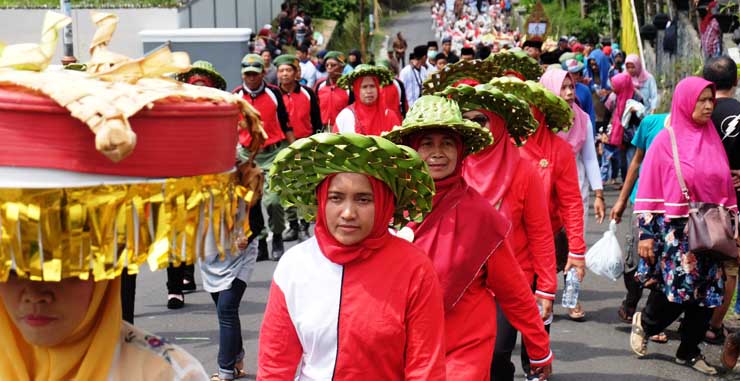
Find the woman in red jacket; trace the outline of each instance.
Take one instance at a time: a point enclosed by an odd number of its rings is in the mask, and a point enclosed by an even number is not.
[[[542,182],[531,163],[521,159],[513,140],[520,141],[533,131],[537,126],[527,103],[511,95],[506,95],[490,85],[480,85],[471,90],[466,84],[453,88],[449,88],[443,93],[457,101],[466,119],[476,122],[493,133],[494,143],[478,153],[468,156],[464,162],[463,175],[467,183],[511,221],[512,227],[508,240],[514,255],[525,274],[528,285],[532,285],[538,304],[542,307],[541,316],[544,321],[550,320],[557,286],[553,237],[547,213],[543,213],[547,208]],[[508,320],[508,316],[498,307],[497,312],[497,334],[493,362],[491,366],[492,379],[499,381],[513,380],[515,368],[511,360],[517,337],[517,331]]]
[[[579,187],[575,156],[569,143],[556,135],[556,131],[568,129],[573,124],[573,113],[568,104],[561,98],[555,95],[538,83],[530,81],[525,82],[515,78],[496,78],[489,83],[507,93],[513,94],[529,103],[533,114],[539,125],[536,131],[520,150],[521,156],[535,166],[539,175],[543,179],[545,196],[549,203],[549,212],[553,234],[556,238],[557,265],[558,269],[563,268],[566,273],[572,268],[576,269],[578,278],[582,281],[585,274],[585,257],[586,247],[584,237],[584,209]],[[576,308],[569,310],[569,318],[580,322],[586,317],[579,303]],[[558,236],[566,238],[558,240]]]
[[[533,374],[547,377],[551,372],[552,353],[549,347],[549,339],[536,308],[528,283],[505,239],[510,233],[510,222],[464,181],[462,164],[464,156],[481,150],[492,143],[491,133],[472,122],[463,120],[456,102],[437,96],[423,96],[413,105],[401,127],[386,135],[390,140],[407,143],[418,152],[428,165],[436,187],[432,212],[420,223],[410,223],[416,245],[424,249],[432,260],[443,289],[445,308],[446,362],[447,381],[488,381],[490,377],[490,364],[496,339],[496,304],[490,293],[495,294],[499,307],[511,318],[511,323],[521,331],[532,355]]]
[[[278,155],[271,170],[271,186],[286,201],[306,208],[317,216],[315,236],[287,251],[276,268],[260,334],[258,381],[329,380],[444,381],[444,317],[441,290],[431,262],[419,248],[389,233],[388,224],[394,216],[399,223],[406,216],[417,218],[430,207],[433,183],[418,155],[408,147],[399,147],[382,138],[349,134],[318,134],[297,141]]]

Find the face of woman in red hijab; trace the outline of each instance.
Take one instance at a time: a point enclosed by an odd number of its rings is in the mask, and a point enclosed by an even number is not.
[[[359,98],[362,103],[368,105],[373,104],[377,100],[378,96],[378,88],[375,83],[374,78],[367,76],[362,78],[362,81],[360,87],[360,94]]]
[[[375,215],[375,208],[373,188],[366,175],[354,173],[339,173],[334,176],[329,187],[325,211],[328,230],[336,240],[345,245],[351,245],[361,242],[370,234],[373,228]]]
[[[574,103],[575,95],[575,86],[573,82],[570,77],[571,76],[566,76],[562,83],[560,91],[560,97],[570,104]]]
[[[692,114],[692,119],[697,123],[703,125],[707,123],[711,118],[712,113],[714,108],[714,100],[715,98],[711,88],[707,87],[700,94]]]
[[[422,136],[419,142],[419,147],[417,150],[420,156],[429,166],[430,174],[434,180],[440,180],[450,176],[454,173],[457,163],[459,154],[456,140],[448,134],[436,132],[432,132]]]

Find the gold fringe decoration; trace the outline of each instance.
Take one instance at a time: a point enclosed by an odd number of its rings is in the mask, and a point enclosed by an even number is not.
[[[199,257],[204,257],[206,234],[214,233],[221,257],[225,256],[225,249],[221,244],[222,229],[227,229],[225,242],[236,242],[230,236],[250,236],[247,213],[236,213],[253,200],[254,192],[236,184],[235,173],[227,173],[165,180],[161,182],[57,189],[0,189],[0,282],[6,281],[12,269],[20,277],[38,281],[56,281],[72,277],[88,279],[91,273],[95,281],[116,278],[126,267],[130,273],[137,273],[139,265],[148,262],[152,270],[163,269],[169,265],[192,264]],[[237,252],[231,243],[232,254]]]

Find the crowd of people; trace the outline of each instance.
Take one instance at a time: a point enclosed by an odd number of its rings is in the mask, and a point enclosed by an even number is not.
[[[239,306],[257,261],[277,261],[259,337],[257,381],[328,379],[506,381],[516,378],[512,353],[521,334],[521,366],[528,381],[544,381],[556,372],[550,336],[560,273],[568,284],[585,281],[587,248],[585,235],[591,207],[599,225],[608,215],[603,188],[622,177],[620,194],[607,217],[619,223],[630,204],[634,206],[624,268],[625,300],[614,310],[632,329],[625,341],[639,358],[648,354],[648,342],[667,342],[664,330],[682,316],[676,362],[710,376],[719,370],[702,357],[700,342],[723,345],[722,365],[732,370],[740,355],[740,338],[722,325],[738,283],[737,192],[740,187],[740,151],[736,146],[740,104],[734,97],[738,81],[737,64],[725,55],[707,60],[701,77],[684,77],[673,91],[670,113],[660,113],[657,83],[636,54],[626,55],[607,39],[596,44],[565,36],[556,41],[521,37],[507,28],[508,3],[466,2],[452,9],[443,1],[433,4],[431,15],[438,39],[411,48],[399,32],[386,59],[363,63],[363,52],[320,51],[314,58],[310,17],[285,4],[276,41],[268,26],[261,31],[261,49],[244,56],[239,65],[243,82],[228,94],[225,80],[209,62],[197,61],[167,82],[170,99],[208,100],[206,108],[228,103],[239,107],[238,133],[225,121],[225,133],[209,133],[226,159],[217,167],[198,167],[201,157],[183,159],[197,179],[175,174],[174,167],[144,178],[169,178],[160,192],[143,193],[139,171],[111,161],[104,169],[132,177],[117,180],[84,178],[91,168],[65,168],[76,171],[60,194],[42,192],[44,175],[16,178],[10,168],[0,186],[3,211],[0,278],[0,341],[10,354],[0,357],[0,380],[124,379],[131,366],[148,374],[140,379],[227,381],[246,377]],[[192,355],[132,326],[135,276],[127,273],[146,260],[167,269],[168,309],[183,308],[186,292],[195,290],[195,267],[213,300],[219,327],[218,371],[209,377]],[[96,76],[48,75],[55,85],[41,92],[46,95],[75,79],[94,88],[104,87]],[[588,319],[587,307],[571,294],[566,316],[577,323]],[[19,69],[0,69],[0,82],[35,86]],[[203,144],[197,128],[183,130],[180,141]],[[106,133],[99,136],[101,153],[118,152]],[[158,239],[139,249],[138,240],[149,231]],[[296,54],[282,54],[274,41],[295,46]],[[645,289],[650,291],[642,311],[637,306]],[[52,151],[52,140],[33,143]],[[97,184],[79,195],[72,188]],[[49,161],[48,175],[61,168]],[[82,257],[93,252],[88,269]],[[299,241],[286,252],[285,241]]]

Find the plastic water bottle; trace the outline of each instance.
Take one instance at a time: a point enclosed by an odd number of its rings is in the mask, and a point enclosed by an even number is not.
[[[575,308],[578,301],[579,292],[580,288],[580,282],[577,275],[575,268],[571,268],[567,274],[566,279],[565,288],[562,299],[562,306],[566,308]]]

